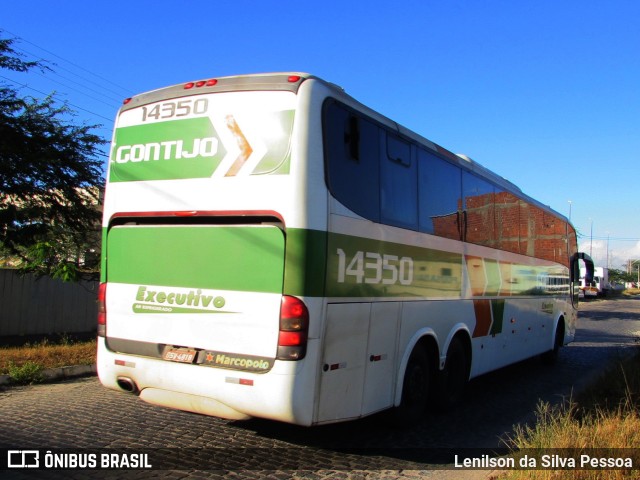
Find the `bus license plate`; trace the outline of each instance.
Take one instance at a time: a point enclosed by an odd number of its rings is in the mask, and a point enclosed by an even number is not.
[[[183,348],[169,348],[164,351],[163,358],[165,360],[183,363],[193,363],[197,355],[196,350]]]

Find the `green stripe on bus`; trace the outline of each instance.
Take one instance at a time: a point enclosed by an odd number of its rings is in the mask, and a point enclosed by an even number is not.
[[[328,240],[328,259],[326,296],[334,297],[460,297],[462,286],[462,258],[460,254],[403,244],[339,234],[330,234]]]
[[[325,290],[325,275],[327,264],[327,243],[328,233],[323,231],[291,228],[286,231],[286,252],[284,286],[284,293],[289,295],[323,297]]]
[[[155,285],[275,293],[282,292],[284,256],[284,235],[278,227],[248,226],[219,227],[205,226],[148,227],[136,226],[132,227],[115,227],[110,230],[107,240],[107,273],[109,282],[144,285]]]
[[[364,298],[460,298],[466,295],[463,291],[464,266],[475,274],[469,278],[473,298],[500,295],[554,295],[568,288],[568,275],[565,268],[527,266],[509,263],[506,270],[502,262],[468,255],[465,262],[461,254],[410,245],[324,231],[290,228],[283,233],[279,228],[268,226],[203,226],[116,227],[110,230],[105,242],[107,248],[101,276],[111,282],[145,285],[160,285],[270,293],[315,297]],[[504,303],[493,303],[495,329],[502,330],[501,320]],[[555,277],[564,281],[555,291],[546,284]]]
[[[107,263],[106,250],[105,246],[107,245],[107,240],[108,228],[102,226],[101,243],[101,251],[100,282],[103,283],[107,281],[106,273],[107,271]]]

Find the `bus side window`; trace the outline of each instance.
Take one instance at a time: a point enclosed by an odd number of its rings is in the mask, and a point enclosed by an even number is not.
[[[488,246],[495,246],[494,221],[494,189],[493,185],[469,172],[464,172],[462,178],[465,219],[463,239],[471,243]]]
[[[379,166],[380,152],[380,128],[374,123],[333,101],[327,101],[323,111],[323,128],[325,156],[326,180],[331,193],[340,203],[357,214],[374,222],[380,222],[380,170]]]
[[[460,240],[460,213],[462,206],[461,179],[461,168],[419,148],[418,152],[419,202],[419,229],[423,232],[455,240]]]
[[[417,171],[416,162],[411,160],[412,152],[411,144],[391,133],[383,130],[381,137],[380,180],[381,191],[380,195],[381,201],[381,221],[386,224],[417,230]]]
[[[501,189],[497,189],[494,195],[495,201],[495,206],[496,244],[497,248],[510,252],[519,253],[519,236],[520,216],[519,199],[510,192]]]
[[[359,123],[358,119],[355,115],[351,115],[348,120],[347,128],[345,132],[345,142],[347,145],[350,158],[358,162],[360,158],[360,136]]]

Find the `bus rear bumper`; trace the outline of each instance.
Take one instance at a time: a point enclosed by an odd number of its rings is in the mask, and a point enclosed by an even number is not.
[[[266,373],[257,373],[186,364],[139,356],[117,353],[108,349],[103,338],[98,338],[98,349],[97,362],[99,379],[104,386],[114,390],[136,394],[143,400],[151,404],[232,420],[240,420],[259,417],[300,425],[311,425],[313,421],[313,389],[305,375],[300,375],[300,369],[305,368],[304,361],[288,362],[276,361],[272,370]]]
[[[145,401],[154,405],[166,407],[212,416],[233,420],[246,420],[252,417],[248,414],[238,411],[227,405],[215,399],[207,397],[149,387],[143,389],[140,393],[140,398]]]

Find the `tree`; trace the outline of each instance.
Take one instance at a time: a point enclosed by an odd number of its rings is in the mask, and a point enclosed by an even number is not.
[[[622,284],[633,281],[633,277],[630,276],[626,271],[618,269],[611,268],[610,267],[608,271],[609,275],[609,281],[613,284]]]
[[[87,261],[86,251],[99,248],[100,214],[99,199],[104,181],[99,147],[106,141],[90,132],[98,125],[75,125],[68,119],[73,119],[74,112],[66,105],[57,105],[52,95],[42,99],[19,96],[19,92],[0,80],[0,256],[15,258],[20,269],[67,280],[77,280],[87,273],[97,270],[97,255]],[[14,40],[0,38],[0,69],[24,72],[34,69],[49,69],[41,62],[26,62],[12,47]]]
[[[623,284],[628,283],[634,283],[638,281],[638,269],[639,268],[637,261],[629,260],[629,264],[626,268],[628,269],[626,270],[609,268],[609,279],[611,283]]]

